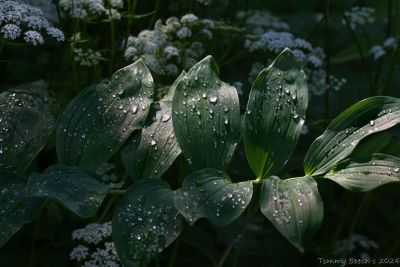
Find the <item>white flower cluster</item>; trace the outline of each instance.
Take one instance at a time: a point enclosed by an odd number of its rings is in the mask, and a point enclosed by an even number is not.
[[[99,61],[103,59],[100,52],[99,51],[95,51],[90,48],[86,49],[82,48],[75,48],[73,49],[74,55],[74,61],[79,63],[82,66],[88,67],[95,66],[99,64]]]
[[[196,0],[197,2],[205,6],[208,6],[212,4],[212,0]]]
[[[0,34],[5,40],[14,41],[21,39],[34,46],[42,45],[45,41],[43,35],[45,34],[49,37],[61,42],[65,39],[62,31],[52,26],[49,21],[45,18],[42,10],[33,6],[15,1],[4,0],[0,0]]]
[[[38,8],[42,10],[45,18],[52,23],[57,23],[59,22],[59,18],[57,12],[56,6],[55,6],[53,1],[45,0],[20,0],[18,1]]]
[[[123,7],[123,0],[111,0],[107,1],[101,0],[60,0],[60,5],[62,9],[68,13],[71,17],[79,19],[93,18],[102,17],[106,17],[106,18],[119,20],[121,17],[120,11]]]
[[[139,58],[143,58],[148,67],[155,73],[160,75],[176,77],[182,70],[190,67],[200,60],[204,53],[204,45],[202,41],[210,40],[213,35],[212,31],[216,25],[212,20],[204,19],[200,19],[192,14],[186,14],[179,19],[175,17],[168,18],[164,25],[160,19],[155,24],[154,30],[145,30],[141,32],[136,36],[129,37],[127,47],[125,51],[125,59],[134,61]]]
[[[88,224],[85,228],[74,230],[72,234],[72,238],[76,240],[82,240],[86,242],[84,246],[81,244],[71,250],[70,254],[70,259],[75,260],[81,262],[81,266],[86,267],[120,267],[121,265],[113,242],[107,241],[110,239],[112,230],[111,225],[111,221],[103,224],[91,223],[93,224]]]
[[[313,48],[311,44],[307,41],[301,38],[297,38],[292,34],[288,32],[281,32],[269,31],[265,33],[257,36],[250,36],[245,42],[244,46],[251,52],[255,51],[260,50],[271,52],[275,54],[279,53],[287,47],[290,48],[297,58],[305,65],[308,63],[312,65],[314,68],[318,68],[322,67],[325,56],[324,51],[320,48]]]
[[[246,24],[247,28],[251,33],[260,35],[266,32],[271,30],[276,31],[286,31],[290,29],[290,26],[280,18],[273,15],[268,11],[256,10],[250,10],[246,12],[242,11],[237,12],[236,17],[239,19],[244,20],[245,24]]]
[[[86,227],[81,229],[77,229],[72,232],[72,238],[76,240],[83,240],[89,244],[93,244],[96,245],[103,240],[103,239],[111,236],[112,227],[111,226],[111,222],[108,222],[103,224],[93,223],[86,225]]]
[[[373,16],[375,9],[370,7],[364,7],[356,6],[352,8],[351,9],[351,10],[345,12],[345,15],[349,21],[350,26],[353,30],[357,28],[358,26],[362,26],[366,24],[371,24],[375,22],[375,18]],[[344,24],[346,23],[343,19],[342,23]]]
[[[392,37],[390,37],[383,42],[383,45],[376,45],[371,48],[369,52],[372,56],[374,60],[377,60],[383,57],[386,53],[391,51],[392,50],[396,49],[397,43],[397,42],[396,38]]]
[[[357,249],[358,255],[361,258],[369,258],[369,256],[368,252],[378,249],[378,244],[375,242],[369,239],[365,236],[358,234],[353,234],[349,240],[340,240],[336,243],[336,247],[334,253],[334,255],[339,255],[337,256],[343,255],[349,253],[354,253]],[[351,254],[355,256],[357,255]]]
[[[309,81],[308,85],[309,89],[314,95],[319,95],[317,96],[323,95],[328,88],[337,91],[341,90],[343,87],[347,82],[348,81],[344,78],[339,78],[333,75],[330,75],[329,82],[330,80],[329,84],[326,84],[326,74],[325,70],[321,69],[313,71],[312,71],[308,73]]]

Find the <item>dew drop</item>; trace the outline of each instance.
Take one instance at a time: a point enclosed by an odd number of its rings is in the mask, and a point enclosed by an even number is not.
[[[217,96],[213,95],[215,96],[211,96],[209,99],[211,103],[215,104],[216,103],[218,99]]]
[[[163,122],[167,122],[170,118],[171,117],[170,114],[163,114],[161,118],[162,123]]]
[[[136,114],[138,110],[138,106],[137,105],[133,105],[135,106],[132,106],[131,111],[133,114]]]

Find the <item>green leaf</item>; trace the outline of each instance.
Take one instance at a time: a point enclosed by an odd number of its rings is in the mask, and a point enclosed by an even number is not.
[[[392,182],[400,182],[400,159],[391,155],[381,154],[373,154],[373,155],[354,157],[343,161],[338,164],[328,173],[324,177],[329,179],[337,183],[350,191],[362,192],[369,191],[384,184]]]
[[[14,174],[3,171],[0,171],[0,248],[24,225],[34,220],[40,209],[41,200],[37,198],[27,198],[27,195],[25,187],[25,181],[20,177]]]
[[[6,91],[0,94],[0,168],[14,172],[21,175],[29,166],[48,141],[48,139],[52,132],[55,125],[55,120],[49,109],[49,97],[47,93],[47,86],[45,82],[41,81],[25,84],[20,86]]]
[[[312,239],[319,229],[323,219],[323,203],[317,188],[317,184],[313,178],[307,176],[282,180],[275,176],[263,180],[260,198],[260,206],[262,212],[285,238],[302,252],[304,251],[304,246]]]
[[[171,116],[171,102],[163,99],[159,102],[153,104],[146,124],[140,132],[135,132],[130,138],[127,143],[121,151],[122,159],[126,169],[130,176],[135,180],[152,177],[153,178],[158,178],[162,176],[174,162],[181,152],[180,148],[177,142],[173,128]]]
[[[395,98],[382,96],[368,98],[353,105],[342,113],[330,123],[325,132],[313,142],[309,149],[305,158],[304,167],[306,175],[320,175],[327,172],[337,163],[348,156],[362,139],[374,133],[382,131],[394,126],[400,122],[400,100]]]
[[[128,190],[114,214],[112,225],[112,234],[118,254],[123,265],[126,267],[147,266],[151,260],[176,239],[182,230],[182,220],[174,206],[173,199],[173,192],[164,181],[157,179],[144,179],[138,181]]]
[[[172,104],[172,110],[173,124],[176,137],[184,155],[193,169],[213,168],[220,169],[226,168],[232,156],[238,140],[240,123],[239,100],[235,88],[230,86],[219,79],[218,76],[219,71],[215,61],[211,56],[208,56],[191,68],[189,72],[178,80]]]
[[[175,206],[188,222],[192,225],[200,218],[207,218],[212,223],[217,226],[224,226],[236,220],[244,211],[251,200],[253,189],[252,182],[248,181],[236,183],[232,183],[228,176],[223,172],[213,169],[203,169],[192,173],[185,179],[181,188],[177,190],[174,198]]]
[[[305,74],[297,60],[289,49],[285,49],[268,68],[264,69],[258,76],[251,90],[244,121],[244,130],[243,135],[245,147],[246,155],[251,168],[257,177],[263,177],[280,170],[286,163],[290,157],[298,141],[305,118],[308,102],[308,92]]]
[[[134,63],[118,71],[112,76],[111,81],[104,82],[88,87],[74,99],[70,103],[65,110],[61,118],[61,122],[57,131],[57,152],[60,163],[67,165],[77,165],[84,166],[94,171],[103,163],[108,161],[122,146],[134,130],[141,129],[146,119],[152,100],[154,88],[153,80],[149,70],[140,59]]]
[[[27,187],[30,195],[38,197],[47,197],[58,202],[79,216],[87,218],[92,217],[95,215],[103,200],[112,188],[111,184],[103,184],[97,176],[79,167],[75,167],[60,165],[53,165],[48,168],[41,174],[35,173],[30,176]]]

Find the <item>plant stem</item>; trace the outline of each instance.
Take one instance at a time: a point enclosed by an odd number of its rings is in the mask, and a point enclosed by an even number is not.
[[[160,4],[160,0],[157,0],[155,6],[154,10],[155,12],[153,14],[149,24],[149,28],[153,28],[152,27],[154,24],[157,14],[157,12],[159,8]]]
[[[45,205],[46,205],[46,200],[45,202],[44,200],[39,209],[38,216],[36,221],[34,227],[32,238],[31,249],[30,247],[29,265],[30,267],[34,267],[35,265],[35,258],[36,242],[39,229]]]
[[[326,70],[325,85],[325,89],[324,106],[325,120],[327,121],[329,117],[330,91],[330,60],[330,13],[330,0],[326,0],[325,21],[326,30],[325,30],[326,52]]]
[[[366,201],[369,195],[368,193],[364,195],[362,200],[357,210],[352,222],[351,226],[349,230],[347,241],[347,248],[346,250],[348,254],[350,251],[351,238],[358,223],[358,221],[367,201]]]
[[[363,52],[360,42],[359,42],[353,29],[351,28],[350,23],[347,17],[344,13],[342,13],[345,23],[348,29],[360,55],[363,67],[364,68],[367,81],[370,88],[370,92],[372,96],[374,93],[373,86],[371,82],[371,80],[368,69],[366,68],[367,64],[366,58]]]
[[[110,21],[110,52],[109,69],[109,74],[110,76],[113,72],[114,65],[115,49],[115,43],[114,45],[115,39],[115,23],[114,18],[111,18]]]
[[[383,88],[379,91],[379,94],[385,94],[390,88],[391,81],[394,73],[395,72],[395,68],[398,56],[399,56],[400,48],[400,38],[397,43],[396,49],[393,57],[392,60],[388,74],[386,81],[385,87],[381,87]]]
[[[119,189],[115,189],[110,191],[111,194],[122,195],[126,193],[127,191],[128,190]]]
[[[181,242],[181,236],[179,236],[175,242],[173,249],[168,265],[168,267],[173,267],[175,264],[177,253],[178,253]]]
[[[5,40],[1,40],[0,43],[0,54],[1,54],[6,45],[6,41]]]
[[[133,0],[131,3],[131,0],[128,0],[128,22],[125,35],[124,42],[124,46],[122,51],[125,51],[127,47],[128,40],[132,26],[134,14],[135,14],[136,7],[138,0]]]

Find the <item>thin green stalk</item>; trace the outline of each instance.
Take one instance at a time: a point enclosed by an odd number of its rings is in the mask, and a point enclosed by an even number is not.
[[[383,90],[382,85],[379,84],[381,72],[383,65],[384,59],[381,59],[379,63],[377,71],[375,75],[374,82],[375,88],[377,88],[377,94],[379,95],[382,90]],[[388,3],[388,11],[387,9],[388,15],[388,21],[386,29],[386,38],[389,38],[391,33],[392,23],[393,18],[392,17],[392,0],[389,0]]]
[[[115,22],[114,18],[111,18],[110,21],[110,52],[109,69],[109,74],[110,76],[113,72],[114,65],[115,51]]]
[[[257,209],[258,205],[254,203],[256,202],[252,200],[246,212],[245,219],[242,226],[240,234],[239,233],[238,247],[236,251],[235,256],[232,267],[237,267],[239,263],[241,248],[243,244],[243,237],[246,231],[246,226],[250,217],[252,216]],[[257,178],[257,179],[252,182],[258,184],[261,183],[261,178]]]
[[[347,17],[344,13],[342,13],[345,23],[350,33],[353,40],[356,45],[358,51],[361,58],[362,63],[364,68],[367,81],[370,88],[370,92],[372,96],[374,93],[374,92],[370,75],[368,69],[366,68],[367,64],[366,58],[364,54],[360,43],[353,29],[351,28],[350,23]]]
[[[330,93],[330,70],[331,66],[330,61],[330,49],[331,51],[330,42],[330,0],[326,0],[325,20],[325,24],[326,28],[325,32],[326,50],[326,71],[325,84],[326,88],[325,89],[324,106],[325,120],[327,121],[329,117],[329,113]]]
[[[34,231],[33,229],[31,248],[30,247],[29,265],[30,267],[34,267],[35,266],[36,250],[36,245],[37,237],[41,221],[41,219],[43,215],[44,208],[46,204],[46,200],[45,202],[44,200],[39,209],[38,216],[34,226]]]
[[[354,217],[353,218],[352,223],[349,230],[347,241],[347,247],[346,251],[348,254],[350,250],[351,238],[357,225],[361,214],[367,202],[367,200],[369,196],[368,192],[367,194],[364,195],[362,200],[358,208]]]
[[[343,211],[341,213],[342,215],[340,220],[337,224],[336,230],[334,232],[333,237],[331,240],[331,245],[330,243],[331,250],[333,250],[339,238],[346,221],[351,211],[351,207],[353,203],[354,199],[354,194],[353,196],[351,192],[346,192],[346,193],[344,197],[344,205],[340,205],[344,207]]]
[[[6,41],[5,40],[1,40],[0,43],[0,54],[1,54],[6,45]]]
[[[127,190],[119,189],[113,189],[115,190],[111,190],[110,193],[116,195],[121,195],[125,194]]]
[[[159,0],[157,0],[155,6],[154,10],[155,12],[153,14],[149,24],[149,28],[152,28],[153,24],[154,25],[157,15],[160,4],[161,1]]]
[[[397,62],[397,58],[399,57],[400,49],[400,38],[397,43],[396,49],[391,63],[386,81],[385,87],[381,87],[383,88],[379,91],[379,94],[385,94],[389,90],[391,82],[392,79],[395,71],[395,67]]]
[[[128,0],[128,8],[127,6],[128,12],[128,22],[125,34],[123,51],[125,51],[127,47],[128,40],[131,30],[133,22],[134,15],[135,13],[136,7],[138,0],[132,0],[134,1]]]
[[[168,267],[174,267],[176,259],[179,249],[181,243],[181,239],[182,239],[180,235],[176,240],[174,245],[173,249],[168,265]]]

